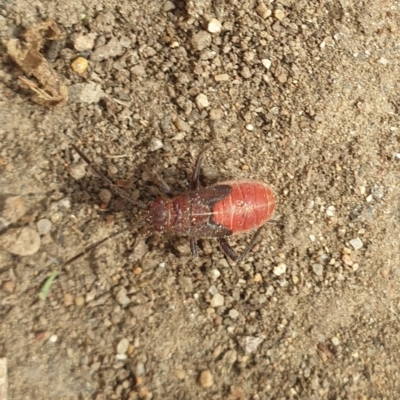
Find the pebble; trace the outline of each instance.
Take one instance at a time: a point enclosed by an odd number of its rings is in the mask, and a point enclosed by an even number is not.
[[[250,70],[249,67],[246,66],[242,68],[241,74],[243,77],[243,78],[247,79],[251,78],[252,75]]]
[[[140,376],[144,375],[145,371],[145,366],[143,362],[138,362],[136,366],[136,370],[135,371],[137,376]]]
[[[265,19],[272,15],[272,10],[267,7],[263,2],[260,2],[257,7],[256,10],[256,11],[261,18]]]
[[[218,293],[214,295],[211,301],[211,305],[213,308],[223,306],[224,304],[224,297],[220,294]]]
[[[90,82],[88,83],[82,83],[70,86],[71,92],[75,93],[74,96],[77,100],[77,101],[90,104],[94,104],[99,102],[101,98],[107,95],[103,91],[100,85],[94,82]]]
[[[101,189],[99,193],[99,197],[102,203],[108,204],[111,200],[112,196],[112,192],[110,190],[106,189]]]
[[[52,222],[48,219],[44,218],[37,221],[37,225],[38,233],[41,235],[45,235],[49,233],[51,231],[52,227]]]
[[[112,37],[107,44],[100,46],[93,51],[90,58],[94,61],[100,61],[116,57],[122,55],[125,50],[124,49],[124,48],[116,37]]]
[[[201,31],[193,35],[191,42],[193,49],[197,51],[201,51],[210,46],[212,39],[211,34],[205,31]]]
[[[142,76],[146,75],[146,72],[144,66],[140,64],[137,64],[137,65],[133,67],[130,69],[130,73],[135,76]]]
[[[335,212],[335,207],[333,206],[328,206],[326,212],[327,216],[332,217],[334,216]]]
[[[186,122],[181,119],[182,118],[177,118],[174,122],[178,130],[185,132],[189,132],[190,130],[190,125]]]
[[[64,305],[67,307],[72,305],[73,303],[73,297],[72,295],[67,293],[67,294],[64,295]]]
[[[214,76],[215,81],[219,82],[224,81],[229,81],[230,78],[228,74],[218,74]]]
[[[91,50],[94,46],[95,43],[93,34],[88,35],[84,35],[80,34],[75,37],[74,44],[74,46],[75,50],[80,51],[86,51]]]
[[[175,369],[175,374],[178,379],[181,380],[185,379],[186,375],[185,371],[182,369],[177,369],[176,371]]]
[[[210,119],[214,121],[219,120],[223,117],[223,110],[219,108],[215,109],[212,109],[210,112]]]
[[[339,339],[337,337],[333,337],[331,340],[333,345],[336,346],[338,346],[340,343]]]
[[[217,269],[213,269],[212,271],[211,269],[211,274],[213,279],[215,280],[219,278],[221,274],[219,270]]]
[[[246,353],[249,354],[255,351],[259,345],[263,342],[264,338],[265,337],[258,337],[246,336],[243,341],[243,347]]]
[[[279,263],[275,268],[274,266],[273,273],[277,276],[278,276],[282,275],[286,273],[287,266],[283,263]]]
[[[214,295],[218,293],[218,290],[215,285],[211,285],[209,289],[210,290],[208,290],[211,295]]]
[[[7,281],[2,283],[1,288],[2,290],[10,294],[12,294],[14,292],[15,288],[15,283],[11,281]]]
[[[280,9],[276,9],[278,10],[275,10],[274,15],[276,19],[280,21],[284,19],[285,15],[284,11]]]
[[[83,178],[86,174],[86,169],[84,164],[72,164],[74,165],[70,165],[69,170],[70,175],[76,180],[79,180]]]
[[[205,370],[200,373],[199,381],[200,383],[203,388],[208,388],[212,386],[213,384],[213,377],[210,371],[209,370]]]
[[[163,143],[160,139],[156,138],[152,138],[150,141],[149,146],[149,150],[152,152],[162,149],[164,147]]]
[[[358,250],[362,248],[363,247],[363,243],[360,238],[356,237],[358,238],[353,239],[349,241],[350,245],[356,250]]]
[[[220,21],[214,18],[209,21],[207,30],[211,33],[220,33],[222,29],[222,25]]]
[[[201,110],[208,107],[210,105],[208,100],[207,96],[201,93],[196,97],[195,101],[197,106],[200,110]]]
[[[15,255],[22,256],[27,256],[35,254],[39,249],[41,245],[41,241],[40,236],[36,231],[31,228],[27,227],[18,228],[10,229],[0,237],[0,247],[2,247],[8,252]]]
[[[24,216],[26,212],[26,208],[24,200],[19,196],[13,196],[7,198],[4,202],[3,209],[0,216],[4,219],[3,221],[6,227],[7,226],[16,222],[23,216]]]
[[[323,266],[320,264],[316,263],[312,265],[313,272],[318,276],[322,276],[323,274]]]
[[[267,59],[262,59],[262,63],[266,69],[270,69],[271,65],[271,60]]]
[[[234,320],[238,318],[240,314],[239,313],[236,309],[231,309],[229,312],[229,317]]]
[[[124,305],[122,306],[128,305],[131,301],[130,299],[127,295],[127,290],[124,288],[117,293],[116,298],[119,304]]]
[[[117,345],[117,353],[120,354],[125,354],[127,351],[129,347],[129,340],[126,338],[122,338]]]
[[[74,72],[78,73],[80,75],[86,72],[86,71],[88,67],[88,60],[82,57],[78,57],[72,62],[71,67],[72,68]]]
[[[56,343],[58,339],[58,336],[54,334],[50,336],[49,341],[49,342],[54,343]]]
[[[174,10],[176,8],[175,4],[171,1],[166,1],[165,5],[164,6],[164,11],[167,12]]]
[[[250,132],[254,130],[254,126],[251,124],[247,124],[246,126],[246,130],[250,131]]]
[[[342,258],[343,263],[349,266],[352,266],[354,263],[349,254],[344,254],[343,253]]]
[[[261,283],[263,279],[261,274],[260,273],[256,273],[254,277],[254,282],[259,283],[260,281]]]
[[[83,307],[85,303],[85,298],[83,296],[79,296],[75,298],[75,305],[78,307]]]

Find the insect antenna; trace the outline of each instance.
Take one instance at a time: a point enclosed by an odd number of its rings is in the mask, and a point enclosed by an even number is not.
[[[76,255],[71,258],[65,262],[63,264],[63,268],[64,267],[70,264],[86,254],[90,252],[102,244],[110,239],[115,237],[124,232],[128,229],[126,228],[121,230],[117,231],[106,237],[86,247],[83,251]]]
[[[104,174],[101,172],[97,165],[88,158],[86,156],[77,146],[73,145],[70,146],[79,154],[79,155],[90,167],[100,178],[106,182],[111,189],[121,197],[131,203],[140,207],[141,208],[145,208],[144,204],[135,201],[130,198],[128,194],[119,187],[110,179]]]

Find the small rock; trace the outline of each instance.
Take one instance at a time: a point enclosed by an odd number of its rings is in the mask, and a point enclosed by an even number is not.
[[[224,305],[224,297],[220,294],[218,293],[214,295],[211,301],[211,306],[214,308],[219,307]]]
[[[278,10],[275,10],[274,15],[276,19],[280,21],[284,19],[285,15],[284,11],[280,9],[276,9]]]
[[[215,285],[211,285],[209,289],[210,290],[208,290],[211,295],[214,295],[218,293],[218,290]]]
[[[92,34],[86,35],[80,34],[75,37],[74,44],[74,46],[75,50],[80,51],[78,52],[91,50],[94,46],[95,42],[94,41],[94,35]]]
[[[124,306],[128,305],[131,301],[130,299],[127,295],[127,290],[124,288],[117,293],[116,298],[119,304],[120,304]]]
[[[208,107],[209,106],[209,102],[207,96],[201,93],[196,97],[195,101],[197,106],[200,110],[201,110]]]
[[[247,124],[246,126],[246,130],[251,131],[255,130],[254,129],[253,125],[251,124]]]
[[[50,336],[49,341],[49,342],[54,343],[56,343],[58,339],[58,336],[54,334]]]
[[[88,62],[85,58],[81,57],[78,57],[72,62],[71,67],[72,68],[74,72],[78,73],[80,75],[86,72],[86,71],[88,67]]]
[[[222,25],[220,21],[214,18],[209,21],[207,30],[211,33],[220,33],[222,28]]]
[[[312,265],[313,272],[318,276],[322,276],[323,274],[323,266],[320,264],[316,263]]]
[[[99,102],[105,95],[100,85],[94,82],[87,83],[82,83],[70,86],[70,91],[74,93],[74,95],[77,100],[76,101],[90,104],[94,104]]]
[[[116,37],[112,37],[107,44],[101,46],[95,49],[91,55],[91,59],[94,61],[101,61],[107,59],[116,57],[122,55],[125,50],[119,41]]]
[[[12,294],[14,292],[15,288],[15,283],[11,281],[7,281],[2,283],[1,288],[2,290],[10,294]]]
[[[339,346],[340,342],[338,338],[337,337],[333,337],[331,340],[333,345],[335,346]]]
[[[358,250],[362,248],[363,247],[363,243],[360,238],[356,237],[358,238],[353,239],[349,241],[350,245],[356,250]]]
[[[205,31],[201,31],[193,35],[191,42],[193,49],[197,51],[201,51],[210,46],[212,39],[211,35],[207,32]]]
[[[265,19],[272,15],[272,10],[271,10],[262,2],[260,2],[257,7],[256,10],[256,11],[259,15],[261,18]]]
[[[75,298],[75,305],[78,307],[83,307],[85,303],[85,298],[83,296],[79,296]]]
[[[129,340],[126,338],[122,338],[117,345],[117,353],[120,354],[125,354],[127,351],[129,347]]]
[[[215,75],[214,78],[216,82],[227,81],[229,81],[230,78],[228,74],[217,74],[219,75]]]
[[[176,8],[175,4],[171,1],[166,1],[166,3],[164,5],[164,11],[167,12],[174,10]]]
[[[72,164],[71,166],[70,164],[69,171],[70,175],[76,180],[79,180],[83,178],[86,174],[86,169],[84,164]]]
[[[36,231],[31,228],[27,227],[20,228],[10,229],[0,237],[0,247],[2,247],[8,252],[15,255],[22,256],[27,256],[35,254],[39,250],[41,243],[40,235]]]
[[[386,66],[388,64],[388,60],[386,58],[382,57],[379,59],[379,63]]]
[[[262,61],[261,59],[262,63],[266,69],[270,69],[271,65],[271,60],[267,59],[262,59]]]
[[[181,119],[182,118],[177,118],[174,122],[176,127],[181,131],[185,132],[189,132],[190,130],[190,125],[186,122]]]
[[[252,78],[251,77],[252,75],[250,70],[249,67],[246,66],[242,68],[241,75],[246,79]]]
[[[101,189],[99,193],[99,197],[102,203],[108,204],[111,200],[112,196],[112,192],[110,190],[106,189]]]
[[[237,310],[233,309],[232,308],[229,312],[229,317],[234,320],[238,318],[240,314],[239,313]]]
[[[211,269],[211,274],[213,279],[215,280],[219,278],[221,274],[219,270],[217,269],[213,269],[212,271]]]
[[[51,231],[52,227],[52,223],[49,219],[43,218],[44,219],[40,219],[37,223],[37,228],[40,235],[44,235],[48,234]]]
[[[213,377],[210,371],[209,370],[205,370],[200,373],[199,381],[200,383],[203,388],[208,388],[212,386],[213,384]]]
[[[212,109],[210,112],[210,119],[214,121],[219,120],[223,117],[223,110],[220,108],[216,108],[218,109]]]
[[[136,366],[135,372],[137,376],[141,376],[144,375],[145,371],[145,366],[143,362],[138,362]]]
[[[26,208],[24,200],[19,196],[13,196],[7,198],[4,203],[3,209],[1,213],[1,216],[4,220],[6,226],[7,226],[16,222],[23,216],[24,216],[26,212]]]
[[[349,266],[352,266],[354,263],[349,254],[344,254],[343,253],[342,258],[343,263]]]
[[[130,69],[130,73],[135,76],[142,76],[146,75],[146,72],[144,66],[140,64],[137,64],[137,65],[133,67]]]
[[[256,273],[254,277],[254,282],[259,283],[260,281],[261,283],[263,279],[261,274],[260,273]]]
[[[64,305],[67,307],[72,305],[73,303],[73,296],[67,293],[67,294],[64,295]]]
[[[159,139],[157,138],[153,138],[150,140],[149,149],[152,152],[162,149],[164,145],[163,146],[163,142]]]
[[[247,354],[249,354],[255,351],[260,344],[262,343],[265,338],[261,336],[262,337],[257,337],[247,336],[243,339],[242,346]]]
[[[181,380],[185,379],[186,375],[185,371],[182,369],[177,369],[176,371],[175,369],[175,374],[178,379]]]
[[[332,217],[335,215],[335,207],[333,206],[328,206],[326,212],[327,216]]]
[[[277,276],[278,276],[282,275],[286,273],[287,266],[283,263],[279,263],[275,268],[274,266],[273,273]]]

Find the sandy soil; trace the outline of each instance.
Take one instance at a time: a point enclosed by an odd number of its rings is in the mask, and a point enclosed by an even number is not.
[[[400,4],[396,1],[265,0],[261,5],[255,0],[148,1],[108,0],[67,1],[8,0],[0,12],[1,55],[0,82],[0,356],[8,360],[9,399],[399,399],[400,387],[400,255],[400,135],[399,106]],[[192,259],[187,238],[169,235],[142,237],[139,231],[138,207],[109,192],[107,184],[91,171],[70,146],[75,144],[115,182],[122,179],[131,183],[126,190],[134,201],[146,203],[157,195],[153,175],[161,175],[176,193],[185,192],[196,155],[208,142],[214,145],[204,158],[202,174],[207,185],[226,179],[258,179],[271,185],[278,201],[273,223],[267,225],[251,254],[237,266],[225,259],[215,240],[199,240],[199,258]],[[11,38],[23,41],[25,31],[50,18],[56,22],[63,37],[42,47],[43,60],[68,87],[68,101],[55,107],[34,103],[31,90],[18,77],[37,80],[23,71],[6,49]],[[127,231],[63,268],[63,263],[91,244],[124,227]],[[44,284],[54,270],[58,272],[45,301],[38,298]],[[244,235],[228,239],[239,253],[251,237]],[[87,70],[80,75],[74,62],[79,56],[89,61]]]

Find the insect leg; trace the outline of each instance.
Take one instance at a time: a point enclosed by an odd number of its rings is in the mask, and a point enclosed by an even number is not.
[[[154,176],[154,180],[156,184],[162,193],[163,194],[170,198],[173,198],[174,196],[169,186],[161,177],[157,175],[158,176]]]
[[[253,236],[250,242],[246,247],[242,254],[238,256],[229,244],[225,238],[219,238],[218,241],[225,255],[232,259],[235,262],[239,262],[243,260],[248,254],[254,245],[260,234],[263,227],[260,227]]]
[[[199,186],[199,181],[200,169],[203,156],[205,152],[206,151],[211,147],[211,143],[205,147],[201,151],[198,156],[195,164],[190,183],[190,189],[192,190],[196,190]]]
[[[197,256],[197,248],[196,239],[194,238],[190,238],[190,247],[193,258],[196,258]]]

